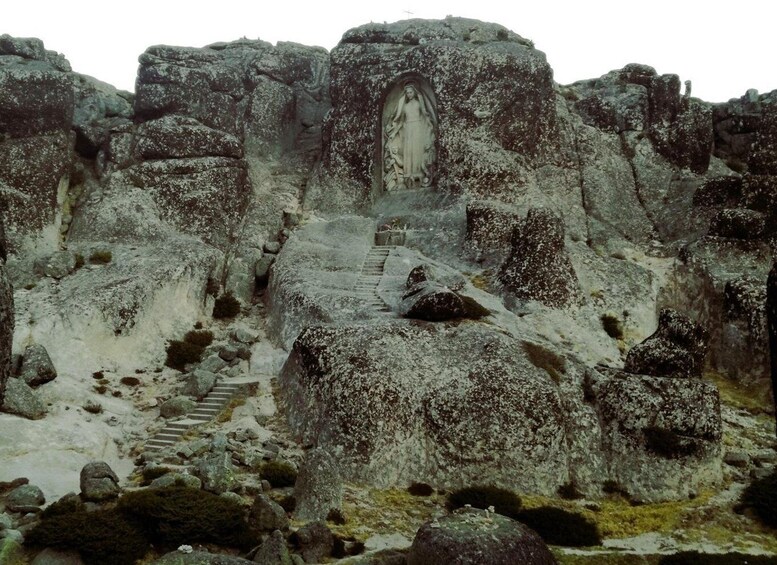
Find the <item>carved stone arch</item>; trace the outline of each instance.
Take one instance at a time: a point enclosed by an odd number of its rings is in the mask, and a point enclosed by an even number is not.
[[[383,191],[392,191],[417,188],[424,188],[432,186],[435,180],[437,160],[437,134],[438,130],[437,103],[433,90],[428,80],[418,73],[404,73],[387,88],[380,117],[380,186]]]

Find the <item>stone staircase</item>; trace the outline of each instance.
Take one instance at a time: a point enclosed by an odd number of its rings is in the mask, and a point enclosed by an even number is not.
[[[214,387],[198,404],[196,408],[181,419],[170,421],[154,436],[146,442],[144,447],[146,451],[157,451],[173,445],[191,428],[212,420],[216,416],[228,405],[231,400],[243,387],[246,383],[239,382],[233,383],[219,381]]]
[[[383,276],[385,263],[391,251],[396,246],[376,246],[371,248],[367,254],[355,287],[355,291],[358,296],[362,297],[369,307],[378,313],[387,314],[392,312],[380,296],[377,291],[380,281]]]

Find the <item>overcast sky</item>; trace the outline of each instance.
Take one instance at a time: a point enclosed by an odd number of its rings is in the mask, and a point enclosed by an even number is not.
[[[0,21],[0,33],[43,38],[47,48],[65,54],[75,71],[87,74],[126,90],[133,90],[138,56],[151,44],[198,46],[245,37],[273,42],[291,41],[333,49],[346,29],[370,22],[394,21],[408,17],[439,18],[451,15],[496,22],[535,42],[536,47],[545,52],[559,83],[564,84],[601,75],[632,62],[650,64],[660,73],[675,73],[693,82],[693,95],[714,103],[741,96],[749,87],[764,92],[777,89],[777,48],[773,39],[777,22],[777,0],[755,0],[735,2],[676,0],[435,0],[353,1],[263,0],[134,0],[119,3],[108,0],[55,0],[19,1],[5,0]]]

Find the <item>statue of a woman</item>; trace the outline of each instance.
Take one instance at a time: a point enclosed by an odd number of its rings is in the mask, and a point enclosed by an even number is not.
[[[436,121],[431,105],[421,91],[412,83],[407,83],[399,98],[392,119],[386,126],[384,152],[384,178],[387,189],[425,187],[430,186],[432,180],[434,157],[434,133]]]

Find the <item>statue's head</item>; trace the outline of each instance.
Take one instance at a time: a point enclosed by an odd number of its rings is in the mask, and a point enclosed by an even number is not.
[[[409,83],[404,86],[404,93],[407,99],[412,99],[417,97],[417,91],[415,85],[411,83]]]

